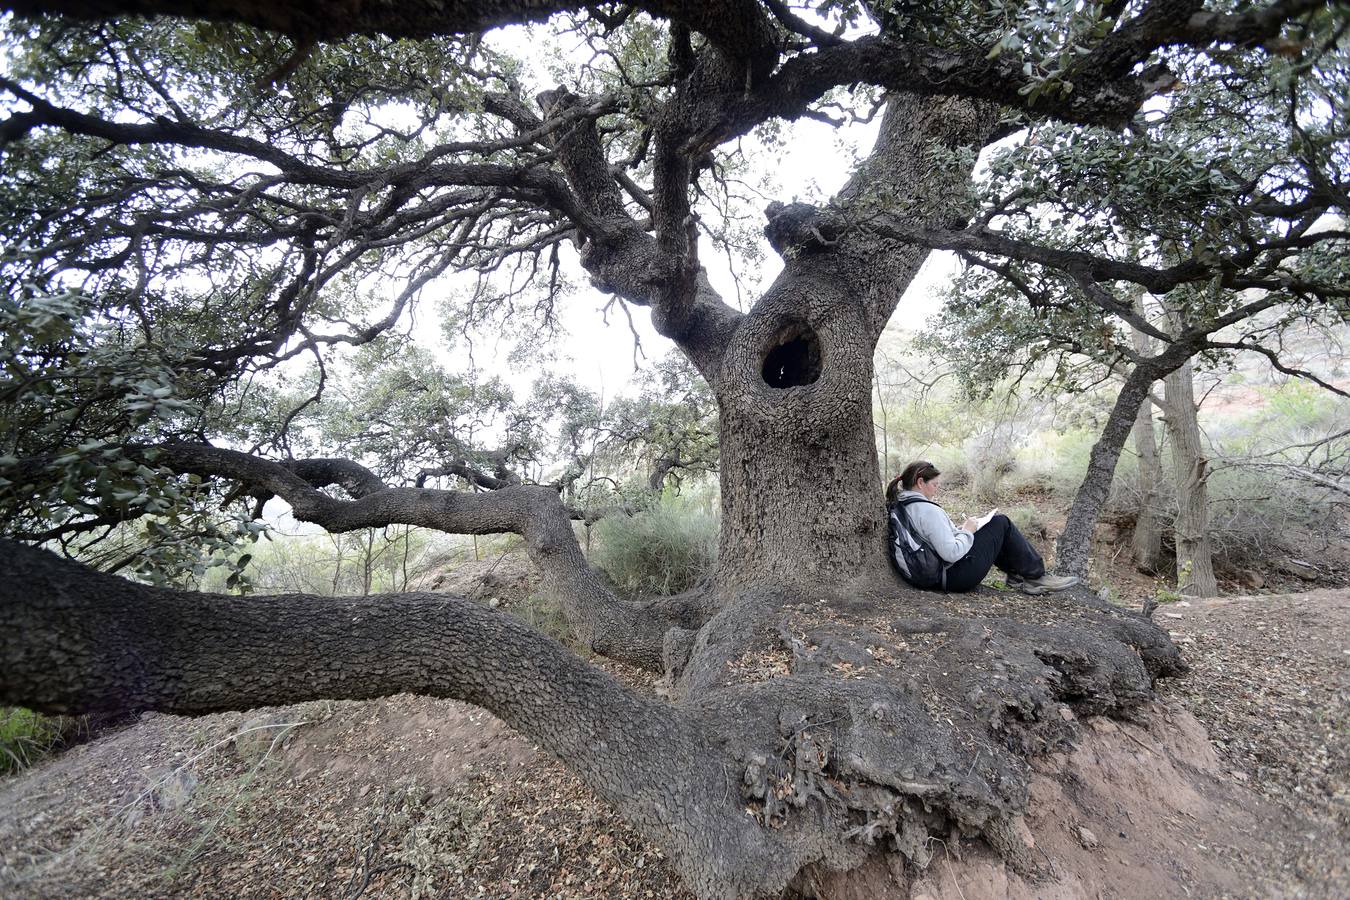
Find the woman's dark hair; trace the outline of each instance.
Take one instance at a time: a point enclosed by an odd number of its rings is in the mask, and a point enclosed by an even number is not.
[[[900,487],[901,477],[897,476],[889,482],[886,488],[885,493],[886,500],[888,504],[895,503],[900,492]]]
[[[919,479],[930,480],[942,474],[928,461],[915,461],[908,465],[901,474],[892,479],[888,484],[886,490],[886,499],[888,503],[895,503],[901,490],[913,490]]]
[[[931,462],[920,460],[911,463],[904,469],[899,477],[905,490],[914,490],[919,480],[929,481],[939,476],[940,472]]]

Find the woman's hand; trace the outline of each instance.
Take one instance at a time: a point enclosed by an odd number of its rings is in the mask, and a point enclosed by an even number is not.
[[[968,517],[959,528],[973,534],[978,530],[979,522],[976,517]]]

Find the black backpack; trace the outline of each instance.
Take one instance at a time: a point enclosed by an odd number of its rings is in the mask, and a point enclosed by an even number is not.
[[[889,556],[902,578],[913,587],[929,590],[936,588],[946,592],[946,573],[947,565],[928,541],[923,538],[912,526],[904,509],[912,503],[931,503],[932,501],[916,497],[905,497],[889,505]]]

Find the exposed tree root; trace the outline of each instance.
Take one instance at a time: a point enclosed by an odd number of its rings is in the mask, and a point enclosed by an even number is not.
[[[475,604],[434,594],[378,598],[232,598],[152,589],[92,573],[45,552],[9,545],[0,594],[0,635],[4,635],[0,700],[62,711],[119,708],[192,713],[326,697],[373,697],[407,690],[468,700],[490,710],[558,756],[670,857],[690,888],[705,898],[778,896],[804,872],[849,871],[875,853],[897,854],[916,870],[931,862],[934,837],[981,835],[1018,874],[1037,876],[1023,826],[1034,758],[1071,747],[1085,716],[1124,716],[1152,697],[1152,679],[1185,670],[1165,634],[1145,618],[1106,607],[1087,595],[1036,599],[987,594],[946,596],[901,591],[821,598],[766,586],[734,594],[700,629],[693,614],[708,602],[694,595],[656,608],[677,610],[663,647],[667,660],[684,660],[668,677],[675,704],[645,699],[512,618]]]

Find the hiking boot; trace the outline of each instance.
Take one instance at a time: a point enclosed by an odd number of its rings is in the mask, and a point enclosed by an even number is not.
[[[1042,595],[1048,593],[1062,591],[1079,583],[1080,579],[1075,576],[1066,576],[1046,574],[1038,578],[1032,579],[1025,579],[1018,576],[1008,576],[1007,583],[1009,587],[1019,589],[1024,593],[1030,595]]]

